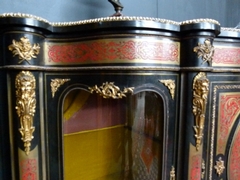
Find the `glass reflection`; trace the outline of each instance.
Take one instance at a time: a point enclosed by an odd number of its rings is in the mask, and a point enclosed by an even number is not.
[[[160,96],[153,92],[141,92],[123,99],[105,99],[96,94],[91,94],[83,90],[74,90],[69,93],[65,99],[63,107],[63,128],[64,140],[63,144],[64,152],[64,172],[65,180],[77,180],[81,179],[88,180],[141,180],[146,179],[153,180],[161,179],[163,139],[163,102]]]

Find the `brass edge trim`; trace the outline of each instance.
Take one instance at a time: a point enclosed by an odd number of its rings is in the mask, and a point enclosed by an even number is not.
[[[221,27],[221,31],[229,31],[236,32],[240,32],[240,29],[237,28],[233,28]]]
[[[45,138],[45,126],[46,128],[45,123],[44,108],[39,108],[40,113],[40,135],[41,141],[40,139],[41,144],[40,149],[41,147],[41,151],[42,157],[41,155],[42,164],[41,162],[42,172],[42,179],[47,179],[47,173],[46,152],[46,145],[45,143],[47,142]],[[43,73],[39,73],[39,107],[45,107],[44,104],[44,90],[43,81],[44,83],[43,77]]]
[[[214,69],[211,67],[181,67],[180,70],[187,71],[201,71],[206,72],[211,71]]]
[[[56,79],[51,79],[51,83],[50,83],[52,94],[52,98],[54,98],[55,94],[59,87],[65,83],[66,82],[70,81],[70,79],[64,79],[54,78]]]
[[[94,70],[163,70],[174,71],[178,71],[181,69],[178,67],[170,67],[162,66],[158,67],[154,66],[101,66],[83,67],[53,67],[35,66],[24,66],[12,65],[8,65],[6,66],[0,67],[0,69],[5,69],[24,70],[35,70],[54,71],[72,71],[87,70],[85,71]]]
[[[203,18],[198,19],[188,20],[180,22],[180,25],[194,24],[199,23],[210,23],[218,25],[219,25],[221,24],[217,21],[213,19]]]
[[[170,20],[157,18],[151,17],[145,17],[127,16],[118,16],[104,17],[92,19],[83,20],[79,21],[65,22],[50,22],[40,17],[28,14],[18,13],[5,13],[0,15],[0,18],[11,17],[25,18],[29,18],[44,22],[49,24],[53,26],[70,26],[86,24],[93,23],[101,22],[118,21],[135,21],[144,20],[157,22],[164,23],[168,24],[179,25],[179,22],[174,21]]]
[[[103,22],[120,21],[151,21],[161,23],[176,25],[179,25],[180,23],[175,21],[164,19],[149,17],[145,17],[127,16],[115,16],[111,17],[105,17],[93,19],[84,20],[80,21],[66,22],[57,22],[49,23],[53,26],[61,27],[64,26],[68,26],[81,25],[93,23]]]
[[[202,58],[203,62],[202,63],[203,65],[206,61],[207,63],[208,61],[209,65],[212,65],[212,61],[214,53],[214,45],[213,47],[210,39],[206,39],[202,45],[200,42],[199,42],[197,46],[193,48],[193,52],[195,52],[197,54],[198,58]]]
[[[195,77],[193,81],[193,108],[192,113],[193,111],[195,121],[195,125],[193,127],[195,132],[196,146],[196,150],[198,151],[202,143],[202,141],[204,134],[204,126],[205,120],[206,106],[208,97],[209,87],[209,81],[207,78],[205,73],[203,72],[199,72]]]
[[[211,136],[210,153],[210,161],[209,165],[210,163],[209,170],[209,180],[212,180],[212,171],[214,166],[213,166],[214,144],[215,137],[214,133],[215,135],[215,129],[216,111],[217,103],[216,105],[217,99],[217,90],[222,89],[240,89],[240,85],[214,85],[213,90],[213,98],[212,105],[213,103],[212,116],[212,123]]]
[[[88,70],[161,70],[180,71],[202,71],[207,72],[211,71],[212,72],[240,72],[240,69],[230,68],[221,68],[195,67],[168,67],[162,66],[158,67],[154,66],[114,66],[88,67],[54,67],[34,66],[29,66],[11,65],[8,65],[0,67],[0,69],[5,69],[24,70],[35,70],[54,71],[69,71]]]
[[[100,22],[119,21],[135,21],[144,20],[157,22],[170,24],[177,25],[182,25],[200,23],[210,23],[219,25],[221,24],[217,21],[213,19],[205,18],[195,19],[178,22],[170,20],[157,18],[149,17],[123,16],[104,17],[100,18],[84,20],[79,21],[65,22],[50,22],[40,17],[28,14],[20,13],[5,13],[0,15],[0,18],[11,17],[26,18],[30,18],[47,23],[53,26],[69,26],[85,24]]]
[[[239,67],[238,69],[231,68],[217,69],[215,68],[211,71],[214,72],[240,72],[240,71]]]
[[[33,19],[47,23],[49,23],[49,21],[47,21],[47,20],[40,17],[28,14],[20,13],[4,13],[0,15],[0,18],[10,17],[23,18],[29,18]]]
[[[159,82],[163,83],[169,90],[171,96],[174,101],[175,92],[175,90],[176,84],[175,86],[175,81],[171,79],[166,79],[168,80],[159,80]]]
[[[8,46],[8,48],[11,52],[12,50],[13,57],[16,56],[18,56],[18,58],[20,61],[18,62],[19,64],[25,61],[29,64],[31,63],[29,61],[33,58],[37,58],[36,54],[37,55],[38,55],[40,51],[40,47],[38,43],[37,44],[35,43],[32,45],[31,46],[30,40],[26,37],[21,37],[19,42],[14,39],[12,40],[12,44]]]
[[[128,93],[134,94],[133,93],[134,87],[132,87],[124,88],[122,92],[119,87],[115,85],[114,86],[114,82],[108,82],[104,83],[100,86],[99,87],[96,85],[92,87],[90,87],[88,88],[92,94],[94,92],[98,94],[104,98],[120,99],[127,96],[125,95]]]
[[[16,77],[15,81],[16,95],[16,111],[18,116],[20,120],[20,126],[19,131],[22,137],[21,140],[23,141],[26,155],[29,155],[31,147],[31,142],[34,137],[33,134],[34,130],[35,132],[35,128],[33,125],[33,121],[35,113],[36,105],[36,91],[35,93],[36,85],[36,80],[33,74],[29,71],[21,71]]]
[[[213,89],[213,99],[212,103],[213,101],[212,118],[212,122],[211,137],[210,152],[209,173],[209,180],[212,180],[212,176],[213,160],[213,154],[214,148],[215,128],[216,108],[217,105],[216,104],[217,99],[216,94],[217,96],[217,89],[220,87],[217,85],[215,85]]]

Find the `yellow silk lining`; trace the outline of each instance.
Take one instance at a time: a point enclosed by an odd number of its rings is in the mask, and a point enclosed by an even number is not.
[[[65,180],[77,180],[81,179],[86,180],[93,180],[120,179],[120,172],[123,171],[123,166],[124,140],[124,128],[122,125],[108,128],[104,128],[96,130],[92,130],[69,134],[64,136],[64,160]]]

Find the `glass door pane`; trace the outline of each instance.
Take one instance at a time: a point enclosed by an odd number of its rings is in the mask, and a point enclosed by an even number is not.
[[[64,168],[65,180],[100,180],[147,179],[161,179],[163,138],[163,103],[161,97],[155,93],[151,92],[143,92],[121,99],[105,99],[97,94],[92,94],[83,90],[74,90],[69,93],[65,99],[63,107],[63,128]]]

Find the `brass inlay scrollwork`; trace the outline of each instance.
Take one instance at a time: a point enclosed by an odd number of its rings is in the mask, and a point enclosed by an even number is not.
[[[29,62],[32,58],[36,58],[36,55],[38,55],[40,50],[40,48],[39,44],[33,44],[33,47],[31,44],[28,38],[27,37],[23,37],[19,39],[21,40],[19,41],[13,40],[11,45],[8,46],[8,49],[13,52],[13,57],[18,55],[19,59],[20,59],[19,64],[26,60],[30,65],[30,62]]]
[[[175,180],[175,169],[173,165],[170,172],[170,180]]]
[[[19,130],[22,136],[22,138],[21,138],[24,143],[25,150],[24,150],[27,155],[29,154],[30,150],[31,142],[34,137],[33,134],[35,128],[33,125],[33,119],[35,112],[36,105],[35,90],[36,86],[36,82],[35,78],[31,72],[27,71],[22,71],[17,75],[15,80],[16,96],[16,111],[20,120],[20,126]]]
[[[66,82],[71,80],[69,79],[61,79],[55,78],[57,79],[51,79],[51,83],[50,83],[52,94],[52,98],[54,98],[55,94],[59,87],[65,83]]]
[[[218,176],[220,176],[223,172],[225,170],[224,161],[223,162],[221,157],[220,156],[217,162],[216,160],[216,165],[214,167]]]
[[[89,89],[91,92],[92,94],[94,91],[98,94],[99,94],[105,98],[122,99],[120,98],[126,97],[125,93],[133,93],[133,89],[135,88],[132,87],[126,88],[125,87],[123,91],[120,90],[120,88],[114,85],[114,82],[105,82],[107,83],[103,83],[103,85],[99,87],[96,85],[92,87],[89,87]]]
[[[204,72],[200,72],[194,79],[193,84],[193,113],[195,117],[195,126],[193,126],[193,127],[195,131],[196,145],[196,149],[199,150],[199,148],[202,143],[203,134],[204,128],[205,116],[207,100],[208,96],[209,86],[209,81],[206,77],[206,75]]]
[[[176,88],[175,81],[173,80],[170,79],[166,80],[158,80],[165,85],[167,87],[168,87],[169,90],[171,95],[172,99],[174,99],[175,93],[175,86]]]
[[[212,62],[212,60],[214,52],[214,48],[211,43],[210,39],[208,39],[204,41],[204,44],[198,43],[198,46],[194,47],[193,51],[196,53],[197,53],[198,57],[203,59],[203,63],[208,62],[210,65]]]

